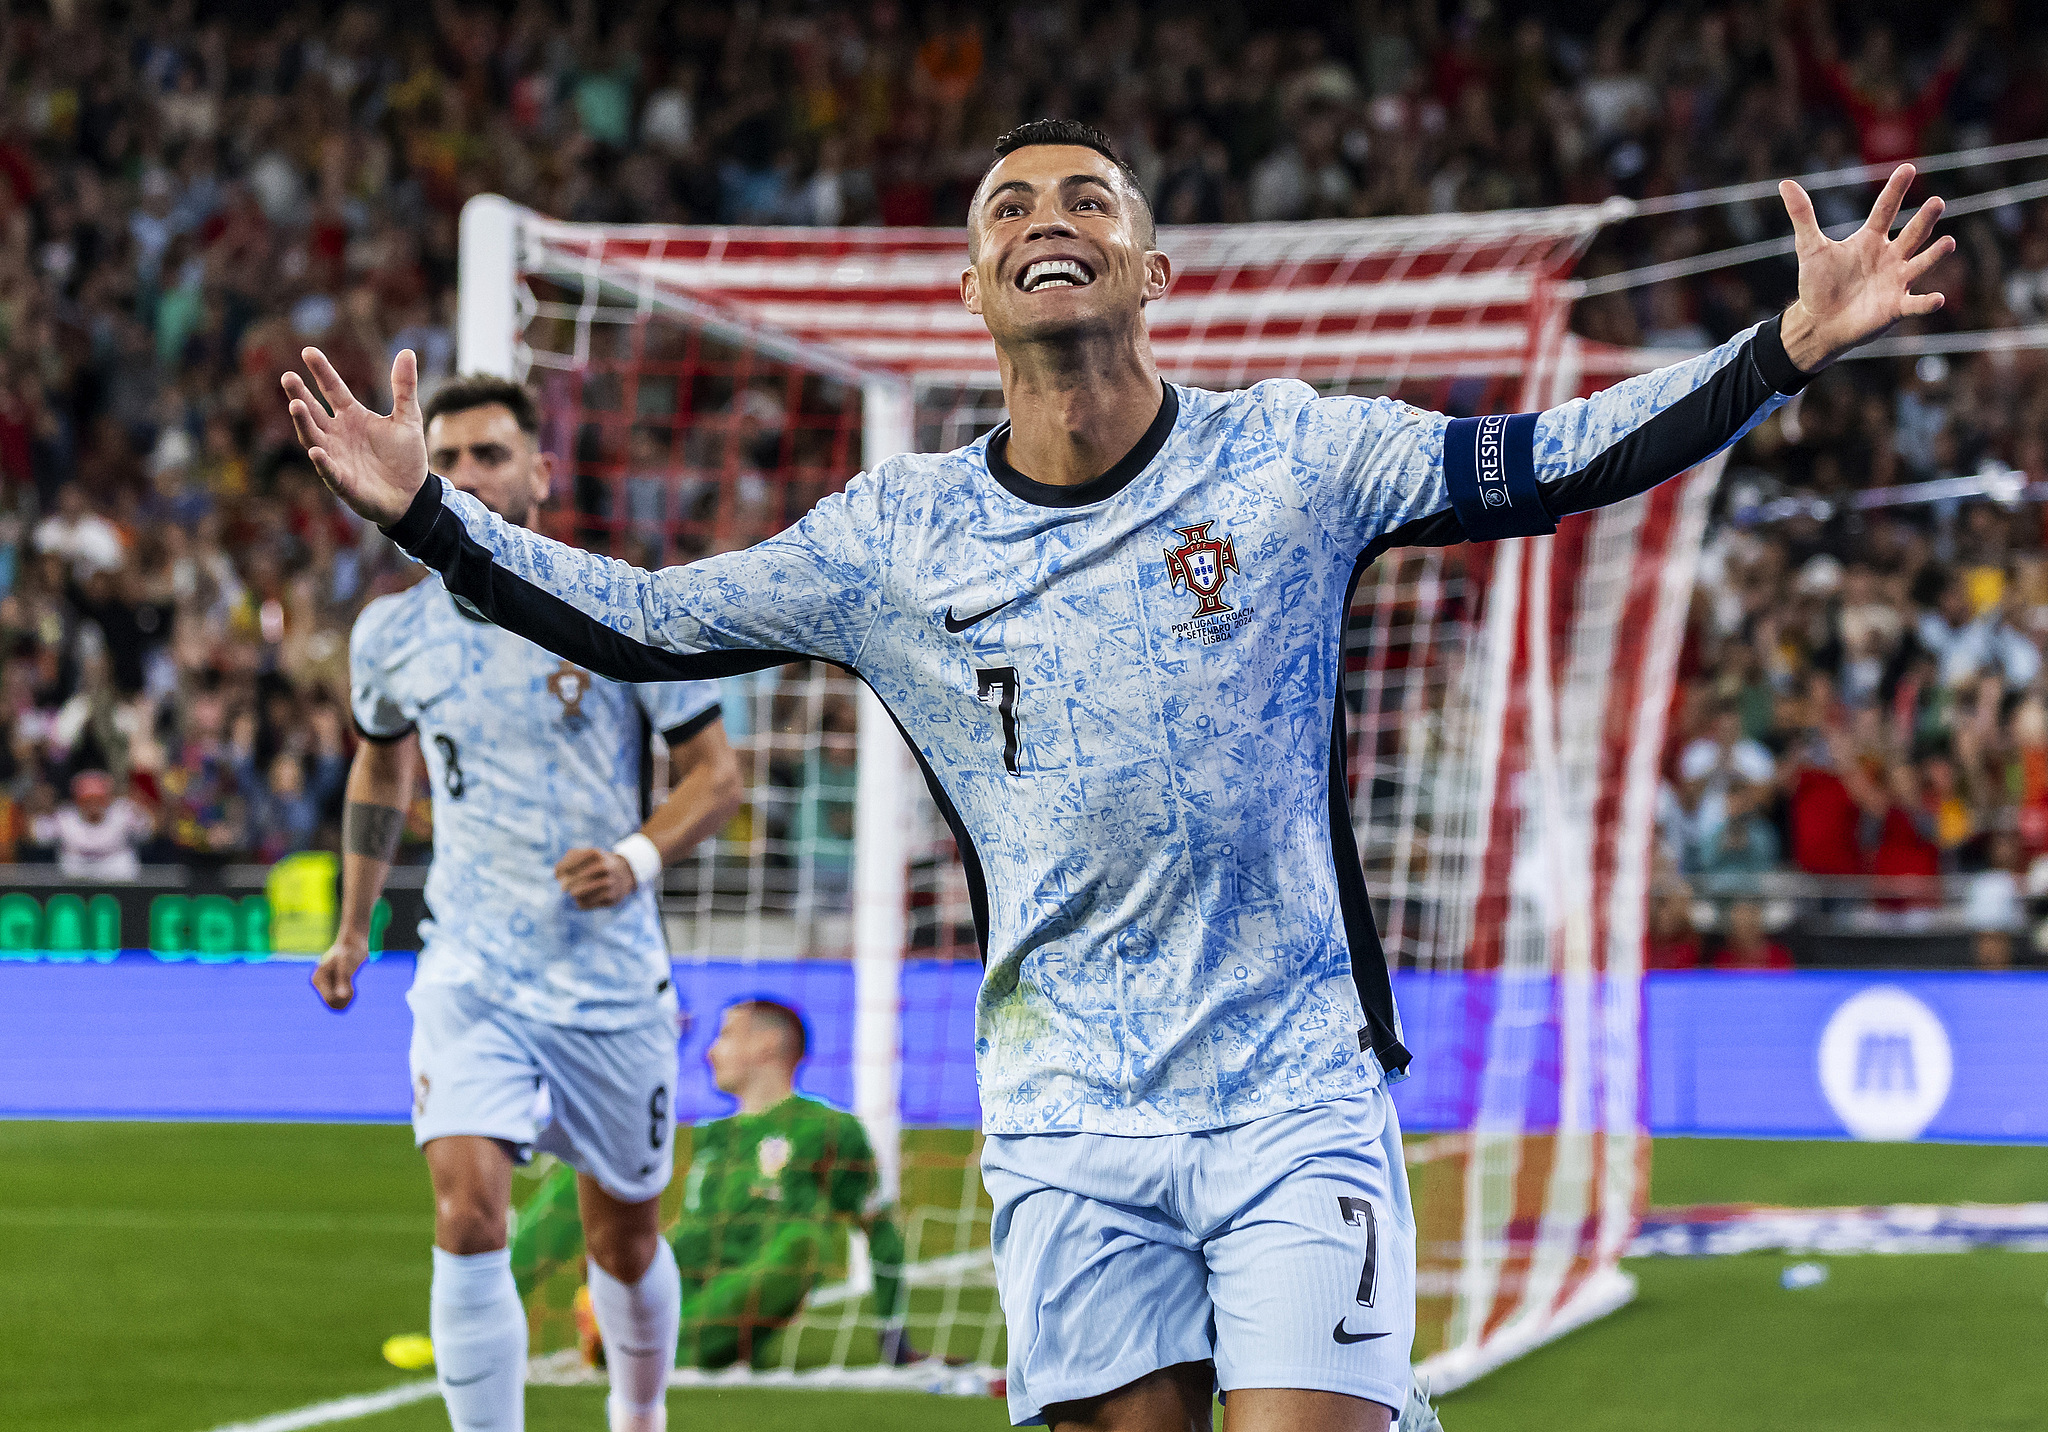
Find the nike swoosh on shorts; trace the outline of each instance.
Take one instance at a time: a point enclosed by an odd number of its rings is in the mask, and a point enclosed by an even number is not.
[[[1349,1345],[1388,1336],[1388,1331],[1355,1334],[1348,1332],[1341,1317],[1333,1329],[1332,1336],[1334,1341],[1341,1345]]]

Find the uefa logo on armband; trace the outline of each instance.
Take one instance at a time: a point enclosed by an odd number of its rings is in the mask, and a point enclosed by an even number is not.
[[[1939,1017],[1922,1001],[1898,986],[1883,985],[1865,989],[1840,1004],[1824,1026],[1817,1053],[1819,1081],[1826,1099],[1849,1134],[1860,1140],[1907,1141],[1918,1138],[1940,1112],[1949,1095],[1953,1074],[1953,1053],[1948,1033]]]

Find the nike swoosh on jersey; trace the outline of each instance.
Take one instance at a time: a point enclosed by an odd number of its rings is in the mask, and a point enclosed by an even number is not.
[[[1389,1335],[1387,1331],[1355,1334],[1347,1331],[1344,1321],[1341,1317],[1333,1329],[1332,1336],[1334,1341],[1341,1345],[1348,1345],[1384,1337]]]
[[[451,1387],[463,1387],[475,1384],[496,1373],[498,1369],[494,1367],[466,1378],[443,1377],[445,1385]]]
[[[1018,598],[1013,597],[979,613],[962,619],[955,619],[950,604],[944,615],[944,626],[949,633],[957,634],[966,630],[1002,610]]]

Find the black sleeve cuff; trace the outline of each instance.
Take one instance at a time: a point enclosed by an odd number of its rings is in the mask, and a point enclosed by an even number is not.
[[[443,507],[441,480],[430,472],[404,514],[392,525],[380,529],[398,545],[414,556],[431,531],[435,521]]]
[[[662,732],[665,743],[672,748],[690,740],[722,717],[722,706],[714,704],[690,719]]]
[[[416,723],[410,724],[397,732],[386,734],[372,732],[365,727],[351,714],[351,724],[361,739],[372,744],[387,745],[402,741],[416,732]]]
[[[1806,373],[1795,366],[1784,348],[1781,333],[1782,313],[1761,325],[1751,342],[1752,356],[1759,373],[1775,392],[1785,396],[1795,395],[1803,390],[1815,375]]]

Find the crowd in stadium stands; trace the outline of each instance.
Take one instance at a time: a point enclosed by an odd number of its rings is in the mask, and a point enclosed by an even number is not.
[[[275,377],[317,341],[361,395],[379,397],[390,353],[415,347],[429,386],[451,370],[457,213],[483,189],[574,220],[777,224],[958,224],[997,133],[1046,113],[1094,120],[1120,144],[1168,224],[1415,214],[1644,196],[2048,134],[2048,48],[2029,7],[2008,0],[1952,9],[1752,1],[1595,9],[1376,0],[1335,7],[813,0],[298,6],[271,10],[46,0],[0,19],[0,753],[0,860],[46,858],[242,862],[332,842],[347,751],[346,631],[364,600],[411,579],[384,541],[334,506],[292,445]],[[2029,864],[2048,850],[2048,555],[2039,508],[1976,502],[1855,512],[1854,493],[2000,464],[2043,476],[2048,373],[2032,353],[1844,365],[1735,453],[1686,650],[1663,822],[1659,938],[1670,959],[1772,965],[1785,957],[1751,910],[1729,911],[1703,957],[1682,906],[1714,878],[1765,871],[1994,876],[1978,899],[1987,936],[2018,931]],[[1790,295],[1782,261],[1587,300],[1573,320],[1589,337],[1674,349],[1705,347],[1775,309]],[[1951,298],[1936,327],[1988,328],[2048,320],[2048,206],[1972,214],[1936,281]],[[1786,232],[1775,198],[1608,230],[1580,270],[1595,275]],[[1822,222],[1861,217],[1868,189],[1818,191]],[[2022,167],[1969,174],[1976,188],[2036,174]]]

